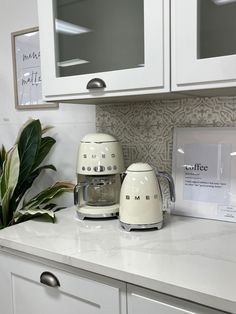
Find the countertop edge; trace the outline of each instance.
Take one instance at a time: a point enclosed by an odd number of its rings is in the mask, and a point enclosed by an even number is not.
[[[42,260],[47,260],[53,263],[54,262],[86,271],[117,280],[162,293],[175,297],[190,301],[228,313],[235,313],[236,303],[222,298],[185,288],[154,279],[147,278],[135,273],[131,273],[95,263],[89,262],[88,261],[57,253],[42,249],[32,247],[28,245],[21,244],[8,240],[0,238],[0,251],[6,252],[22,256],[31,256],[35,258],[39,258]]]

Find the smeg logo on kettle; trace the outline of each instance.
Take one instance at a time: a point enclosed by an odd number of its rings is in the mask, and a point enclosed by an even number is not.
[[[152,196],[148,195],[146,195],[142,197],[139,195],[135,195],[131,197],[132,196],[128,195],[125,196],[126,200],[137,200],[137,201],[141,200],[145,200],[158,199],[158,195],[156,194]]]

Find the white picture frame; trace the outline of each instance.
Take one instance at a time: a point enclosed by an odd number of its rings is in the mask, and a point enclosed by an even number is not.
[[[201,127],[197,128],[174,128],[173,148],[172,173],[175,184],[176,196],[176,202],[172,204],[171,209],[172,214],[234,222],[236,222],[236,128],[224,127],[212,127],[206,128]]]
[[[42,100],[42,85],[40,57],[39,34],[39,27],[35,27],[23,30],[11,33],[12,49],[13,71],[14,84],[15,104],[15,109],[28,109],[51,108],[58,108],[58,103],[47,103]]]

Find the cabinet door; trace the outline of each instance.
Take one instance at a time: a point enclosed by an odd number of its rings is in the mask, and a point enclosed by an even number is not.
[[[224,313],[216,310],[183,300],[172,297],[162,294],[154,292],[150,290],[140,288],[132,285],[128,285],[128,314],[142,314],[146,313],[151,314],[187,314],[185,313],[192,314],[222,314]]]
[[[117,286],[105,284],[105,283],[93,280],[93,276],[84,277],[46,266],[45,265],[22,259],[14,256],[0,254],[0,274],[1,308],[0,312],[6,314],[63,314],[67,313],[72,314],[76,314],[80,313],[87,314],[109,314],[113,313],[118,314],[124,314],[121,299],[121,290],[125,291],[125,285],[118,282]],[[43,282],[45,283],[40,283],[40,277]],[[55,278],[59,281],[55,283]],[[56,286],[51,286],[54,282]]]
[[[43,82],[43,93],[46,100],[68,99],[82,99],[151,93],[169,91],[169,1],[163,0],[68,0],[38,0],[40,35],[41,63]],[[88,82],[95,78],[100,78],[105,84],[106,88],[87,89]]]
[[[236,25],[236,0],[172,0],[172,30],[172,90],[189,90],[198,89],[236,86],[236,43],[235,39]]]

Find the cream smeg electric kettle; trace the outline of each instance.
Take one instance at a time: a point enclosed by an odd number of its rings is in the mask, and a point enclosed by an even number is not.
[[[170,198],[173,203],[175,200],[175,191],[172,177],[167,172],[155,172],[153,168],[147,163],[134,163],[127,168],[120,192],[120,208],[119,217],[121,226],[126,230],[129,231],[133,229],[146,229],[155,228],[159,229],[162,228],[163,222],[163,199],[159,181],[158,178],[163,177],[168,180],[170,193]]]

